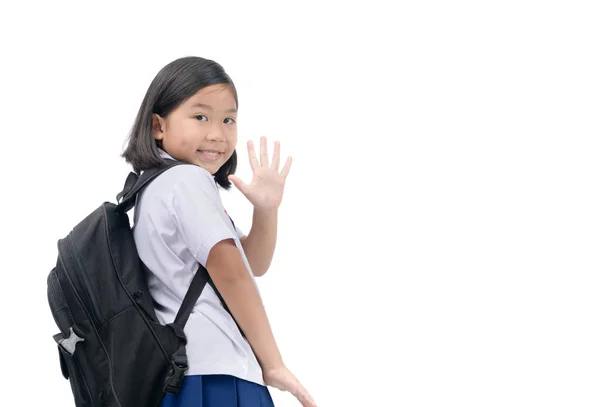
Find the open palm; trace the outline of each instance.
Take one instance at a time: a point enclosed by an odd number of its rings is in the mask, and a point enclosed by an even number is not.
[[[249,184],[244,183],[240,178],[234,175],[230,175],[229,178],[233,183],[246,197],[256,208],[266,210],[277,209],[282,201],[286,178],[291,168],[291,157],[288,157],[282,170],[279,172],[280,160],[280,143],[275,141],[272,162],[269,164],[267,148],[267,141],[265,137],[261,137],[260,142],[260,160],[257,158],[255,149],[252,141],[248,141],[248,154],[250,163],[253,173],[253,178]]]

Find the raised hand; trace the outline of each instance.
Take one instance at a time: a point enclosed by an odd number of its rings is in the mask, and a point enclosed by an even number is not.
[[[253,173],[253,177],[250,184],[246,184],[238,177],[230,174],[229,178],[232,182],[246,197],[257,209],[266,210],[273,210],[278,208],[281,204],[286,178],[289,173],[292,161],[291,157],[288,157],[283,168],[279,172],[280,160],[280,144],[277,140],[274,144],[274,150],[271,164],[269,164],[267,148],[267,139],[261,136],[260,143],[260,160],[257,158],[253,142],[248,140],[248,154],[250,163]]]

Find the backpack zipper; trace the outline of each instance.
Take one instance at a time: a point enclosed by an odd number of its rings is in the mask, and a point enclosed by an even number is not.
[[[68,238],[69,245],[69,250],[71,255],[75,260],[79,269],[79,275],[81,275],[84,283],[86,285],[88,298],[89,299],[93,309],[93,316],[97,323],[100,324],[100,308],[92,290],[93,287],[91,283],[87,274],[87,271],[75,247],[72,236],[72,233],[69,233]]]

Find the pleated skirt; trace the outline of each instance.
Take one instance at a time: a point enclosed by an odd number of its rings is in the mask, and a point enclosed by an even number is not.
[[[160,407],[274,407],[271,396],[267,387],[232,376],[228,375],[193,375],[185,377],[182,388],[177,395],[168,393],[163,400]]]

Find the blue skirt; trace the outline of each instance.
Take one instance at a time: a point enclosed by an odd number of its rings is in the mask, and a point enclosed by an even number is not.
[[[167,393],[164,398],[160,407],[274,407],[272,399],[267,387],[232,376],[228,375],[192,375],[185,377],[182,388],[178,394]]]

